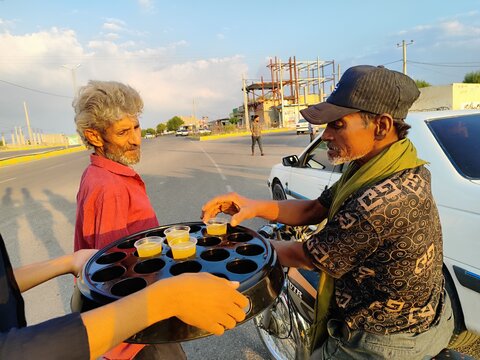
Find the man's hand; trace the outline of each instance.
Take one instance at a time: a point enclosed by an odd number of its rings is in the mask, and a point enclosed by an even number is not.
[[[199,273],[195,274],[184,274],[165,280],[171,283],[167,285],[171,296],[171,305],[176,316],[184,322],[203,329],[217,335],[222,335],[226,329],[231,329],[235,327],[236,323],[244,320],[246,315],[243,309],[247,307],[249,303],[248,299],[236,290],[239,286],[239,282],[232,282],[212,275],[207,273]]]
[[[218,196],[207,202],[202,208],[202,221],[206,222],[210,219],[214,217],[219,213],[224,213],[232,216],[230,223],[232,226],[236,226],[245,220],[253,218],[257,216],[257,208],[258,202],[241,196],[236,193],[230,193]]]
[[[72,255],[71,270],[70,272],[75,276],[79,276],[81,271],[83,267],[90,257],[94,255],[98,250],[94,249],[84,249],[76,251]]]

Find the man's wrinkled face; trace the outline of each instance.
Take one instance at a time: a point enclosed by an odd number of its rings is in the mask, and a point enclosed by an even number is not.
[[[360,159],[364,162],[368,161],[372,157],[370,153],[374,150],[375,128],[373,121],[366,124],[359,113],[354,113],[345,116],[338,120],[328,123],[326,128],[322,136],[322,140],[327,142],[329,160],[332,164],[336,165]]]
[[[140,161],[141,131],[138,119],[130,117],[126,117],[114,123],[104,131],[102,135],[103,143],[103,153],[106,158],[125,165],[134,165]]]

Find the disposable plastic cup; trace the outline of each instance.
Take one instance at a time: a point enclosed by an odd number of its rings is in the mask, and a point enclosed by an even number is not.
[[[207,221],[206,224],[207,233],[210,235],[219,236],[219,235],[223,235],[227,233],[227,225],[228,221],[226,219],[216,218],[212,218]]]
[[[163,238],[156,236],[152,236],[150,237],[146,237],[136,241],[133,245],[136,247],[137,251],[139,257],[149,257],[154,256],[162,252],[162,248]]]
[[[168,243],[171,244],[172,242],[176,243],[181,242],[188,242],[189,238],[189,235],[190,227],[185,225],[176,225],[166,229],[164,232],[165,235]]]
[[[194,237],[188,237],[190,238],[186,241],[174,242],[169,243],[169,245],[171,249],[173,257],[175,260],[179,260],[187,258],[195,255],[196,253],[196,249],[197,239]]]

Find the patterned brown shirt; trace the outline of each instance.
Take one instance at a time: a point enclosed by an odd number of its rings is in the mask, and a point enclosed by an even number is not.
[[[253,121],[252,120],[251,126],[251,130],[252,136],[259,137],[261,136],[262,129],[262,125],[260,121],[257,122]]]
[[[360,189],[348,197],[334,217],[324,229],[304,244],[304,249],[317,267],[335,278],[335,299],[340,313],[350,328],[381,334],[390,334],[402,332],[421,333],[437,322],[437,308],[442,309],[444,298],[443,292],[444,284],[442,269],[443,258],[441,226],[437,209],[431,193],[430,172],[423,166],[397,173],[373,185]],[[328,209],[332,201],[332,193],[328,188],[318,199]]]

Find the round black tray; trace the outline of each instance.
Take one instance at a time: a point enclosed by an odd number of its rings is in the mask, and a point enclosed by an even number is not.
[[[248,297],[251,302],[244,322],[259,314],[273,302],[282,289],[284,280],[283,270],[270,243],[257,233],[243,226],[227,227],[227,234],[222,236],[207,235],[205,223],[199,222],[181,223],[190,227],[190,236],[197,238],[197,247],[195,256],[182,260],[173,260],[170,248],[165,241],[161,254],[151,257],[139,258],[134,245],[135,241],[146,236],[164,236],[163,231],[170,226],[179,224],[166,225],[142,231],[121,239],[100,250],[87,262],[77,283],[80,294],[72,298],[72,311],[86,311],[116,300],[142,289],[154,282],[184,273],[205,272],[240,283],[239,291]],[[132,336],[126,342],[147,344],[184,341],[211,335],[207,332],[184,323],[174,317],[159,322]]]

